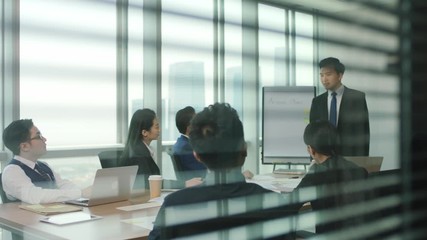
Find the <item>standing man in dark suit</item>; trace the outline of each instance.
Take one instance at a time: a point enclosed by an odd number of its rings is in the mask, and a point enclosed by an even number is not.
[[[310,122],[314,122],[320,120],[329,120],[337,129],[340,137],[341,143],[339,150],[341,156],[369,156],[369,150],[370,134],[368,109],[364,93],[344,86],[341,81],[346,67],[336,58],[330,57],[322,60],[319,63],[321,82],[327,91],[313,99],[310,112]]]

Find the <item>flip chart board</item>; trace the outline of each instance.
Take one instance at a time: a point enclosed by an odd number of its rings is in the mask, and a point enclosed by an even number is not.
[[[303,133],[305,128],[309,122],[309,114],[312,100],[315,95],[315,87],[304,86],[298,87],[263,87],[262,132],[262,164],[278,164],[282,163],[299,164],[310,164],[310,158],[303,140]]]

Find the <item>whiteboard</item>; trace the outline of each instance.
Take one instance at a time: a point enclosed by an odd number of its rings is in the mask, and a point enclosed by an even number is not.
[[[262,132],[262,164],[269,164],[285,163],[294,164],[310,164],[310,158],[303,140],[303,134],[305,128],[309,122],[309,116],[312,99],[315,95],[315,87],[304,86],[300,87],[263,87]]]

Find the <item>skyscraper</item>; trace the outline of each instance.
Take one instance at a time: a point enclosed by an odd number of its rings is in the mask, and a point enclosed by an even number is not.
[[[242,68],[239,66],[235,67],[231,67],[226,69],[225,88],[225,100],[238,112],[240,117],[242,117],[243,109],[243,89]]]
[[[198,111],[202,110],[205,105],[205,82],[204,63],[197,61],[191,61],[187,62],[180,62],[170,65],[169,74],[169,96],[164,96],[169,99],[169,109],[170,117],[175,119],[175,115],[178,110],[186,106],[192,106]],[[167,130],[170,132],[170,139],[176,140],[175,128],[171,128]]]

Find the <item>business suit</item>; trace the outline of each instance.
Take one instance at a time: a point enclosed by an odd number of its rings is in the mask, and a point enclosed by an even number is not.
[[[314,187],[316,193],[316,197],[310,200],[312,209],[317,212],[324,210],[336,210],[349,204],[354,204],[364,202],[369,196],[369,191],[363,192],[358,191],[352,192],[352,187],[355,182],[360,181],[365,181],[369,175],[366,170],[340,156],[330,156],[327,160],[320,164],[315,164],[310,167],[309,171],[297,187],[291,194],[293,200],[298,202],[303,199],[299,199],[301,189]],[[325,214],[325,221],[323,221],[323,216],[319,215],[316,225],[316,233],[323,233],[363,223],[363,217],[354,217],[342,219],[335,221],[326,220],[329,217]]]
[[[339,109],[337,128],[340,138],[341,143],[340,148],[340,155],[347,156],[369,156],[370,129],[369,128],[369,118],[367,105],[364,93],[350,88],[344,87],[344,90]],[[326,92],[313,99],[310,112],[310,122],[321,120],[329,120],[328,107],[328,92]]]
[[[149,187],[148,179],[149,175],[160,175],[160,170],[153,158],[147,146],[141,141],[140,141],[131,148],[127,158],[125,153],[119,161],[119,166],[127,166],[138,165],[137,177],[134,188],[144,188],[148,189]]]
[[[205,177],[206,173],[206,166],[200,162],[196,160],[193,154],[193,150],[190,144],[188,137],[181,135],[177,140],[173,148],[173,153],[179,163],[182,167],[185,172],[186,179],[190,179],[194,177]]]
[[[129,154],[123,154],[119,162],[119,166],[128,166],[137,165],[138,167],[137,175],[134,186],[134,189],[149,189],[149,184],[148,177],[151,175],[161,175],[160,169],[154,160],[147,146],[141,141],[139,141],[131,149]],[[181,180],[175,181],[176,180],[163,179],[163,188],[181,188],[185,187],[185,181]]]

